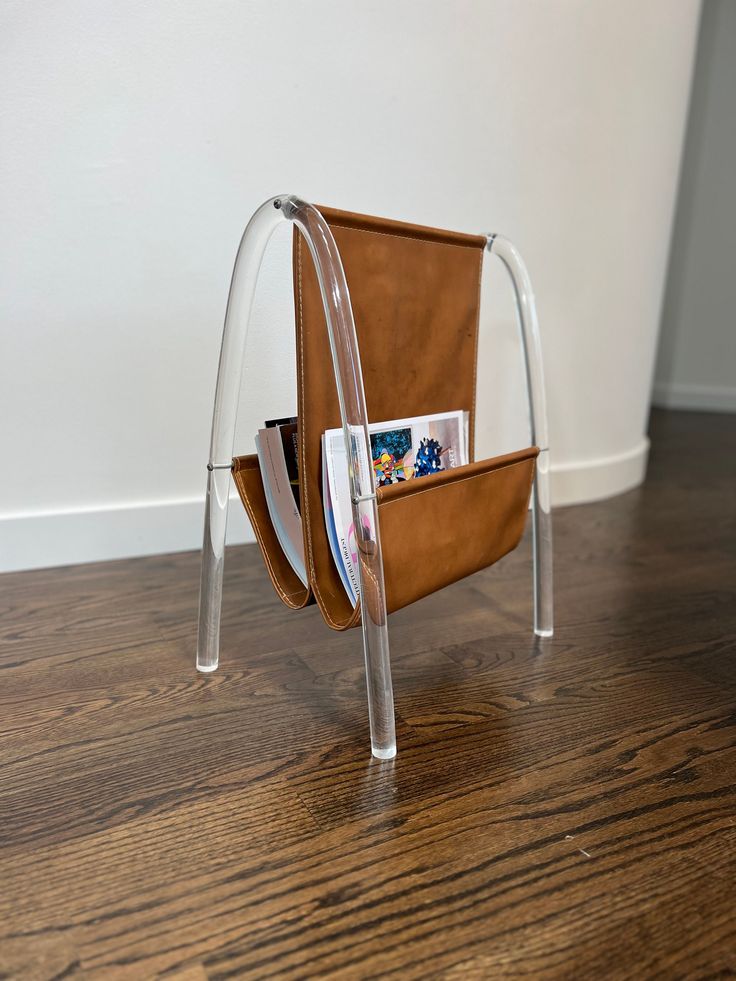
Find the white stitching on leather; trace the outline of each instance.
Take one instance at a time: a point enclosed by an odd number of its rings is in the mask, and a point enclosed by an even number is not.
[[[374,234],[385,236],[401,238],[406,240],[422,242],[426,244],[445,246],[464,249],[471,248],[479,248],[482,252],[485,247],[485,243],[482,245],[471,242],[465,244],[454,242],[443,241],[439,239],[426,237],[420,234],[414,235],[409,235],[391,231],[382,231],[372,228],[363,228],[356,225],[346,224],[341,224],[337,222],[327,222],[331,228],[335,227],[362,232],[368,232]]]

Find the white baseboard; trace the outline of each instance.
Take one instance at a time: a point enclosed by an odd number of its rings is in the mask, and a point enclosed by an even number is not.
[[[198,549],[202,546],[204,498],[155,502],[50,512],[32,512],[0,517],[0,572],[31,569]],[[228,517],[228,544],[256,541],[249,522],[238,497],[232,497]]]
[[[14,571],[199,549],[202,541],[204,499],[184,499],[51,512],[33,512],[0,516],[0,572]],[[644,479],[649,443],[646,437],[636,448],[623,454],[580,463],[553,464],[551,476],[552,502],[557,506],[593,501],[621,493],[639,484]],[[228,520],[228,544],[255,541],[249,521],[237,497],[232,497]]]
[[[736,412],[736,386],[706,385],[672,382],[655,382],[653,389],[652,401],[655,406],[663,408],[720,412]]]
[[[551,480],[551,493],[553,506],[563,506],[591,502],[611,497],[632,489],[644,481],[650,444],[648,437],[643,437],[638,445],[622,453],[580,462],[557,464],[552,459]]]

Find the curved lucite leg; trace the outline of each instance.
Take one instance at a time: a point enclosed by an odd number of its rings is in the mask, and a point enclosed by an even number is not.
[[[549,481],[549,450],[545,391],[541,345],[535,302],[529,274],[519,252],[511,242],[499,235],[489,235],[487,249],[500,258],[509,275],[514,293],[525,363],[532,443],[540,447],[532,495],[534,602],[534,631],[538,636],[547,637],[553,635],[553,567],[551,507]]]
[[[237,254],[229,292],[219,363],[211,436],[205,509],[204,536],[200,588],[197,657],[197,670],[204,672],[212,672],[218,667],[220,620],[226,527],[230,484],[230,473],[247,329],[258,275],[266,246],[274,230],[284,219],[282,204],[284,196],[270,199],[256,211],[245,229]]]
[[[315,208],[296,198],[290,198],[284,205],[285,216],[293,220],[304,236],[315,264],[324,306],[347,453],[354,525],[358,547],[362,631],[365,660],[372,752],[378,759],[392,759],[396,754],[395,726],[382,555],[374,477],[369,448],[368,423],[358,345],[349,294],[340,256],[328,224]]]
[[[294,221],[304,236],[314,260],[323,299],[349,462],[351,499],[358,546],[362,620],[372,752],[379,759],[392,759],[397,753],[382,557],[373,471],[370,460],[366,410],[357,339],[347,285],[339,253],[328,225],[315,208],[290,195],[270,199],[254,214],[241,240],[230,288],[219,364],[209,461],[201,579],[197,669],[208,673],[218,668],[219,632],[230,470],[248,321],[263,253],[274,228],[284,219]]]

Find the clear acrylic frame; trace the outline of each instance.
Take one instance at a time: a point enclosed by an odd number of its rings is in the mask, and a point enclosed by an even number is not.
[[[358,544],[362,634],[364,649],[372,756],[385,761],[397,755],[386,603],[377,501],[372,468],[365,465],[370,456],[362,372],[350,297],[340,255],[327,222],[315,207],[292,195],[281,195],[268,200],[253,214],[240,242],[230,287],[219,362],[207,479],[198,627],[197,670],[211,673],[218,667],[220,623],[227,515],[235,431],[248,323],[263,255],[274,229],[285,220],[293,222],[305,239],[315,265],[325,313],[349,466],[350,490]],[[539,448],[532,494],[534,629],[540,638],[553,635],[553,589],[552,538],[546,405],[541,347],[535,303],[528,272],[516,248],[500,235],[487,236],[487,251],[501,260],[510,277],[515,299],[525,364],[532,444]]]

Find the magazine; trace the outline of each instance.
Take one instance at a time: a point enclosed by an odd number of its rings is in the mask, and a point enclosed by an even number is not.
[[[297,508],[300,510],[300,495],[298,475],[298,446],[297,441],[298,421],[297,417],[289,417],[281,419],[265,421],[266,428],[278,428],[282,442],[284,458],[290,484]]]
[[[368,425],[372,463],[377,487],[416,479],[466,464],[468,460],[466,425],[463,412],[457,411]],[[333,557],[351,601],[356,606],[359,593],[358,558],[350,495],[347,459],[343,429],[333,429],[323,435],[323,499],[329,498],[329,513],[325,504],[325,514]]]
[[[268,426],[258,431],[256,438],[256,447],[268,511],[278,540],[293,569],[303,583],[307,584],[301,515],[292,489],[284,453],[284,444],[280,430],[281,426]]]
[[[468,463],[467,413],[454,411],[369,425],[370,459],[361,460],[361,467],[372,468],[377,487],[417,479]],[[307,585],[299,490],[297,419],[291,417],[267,421],[256,437],[256,446],[268,510],[279,542],[287,558],[302,582]],[[322,481],[325,524],[333,558],[342,583],[353,606],[357,604],[359,593],[358,557],[350,494],[347,457],[343,429],[332,429],[322,435]]]
[[[344,587],[354,606],[356,605],[358,592],[356,583],[354,587],[347,573],[347,562],[343,560],[340,551],[341,546],[338,539],[333,506],[332,502],[333,498],[327,462],[327,453],[325,447],[325,437],[323,433],[322,440],[322,474],[323,502],[325,517],[325,522],[330,546],[334,561]]]

